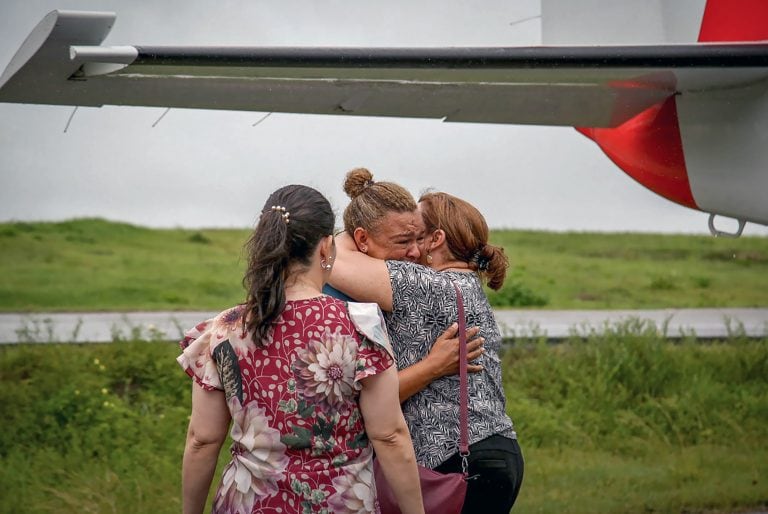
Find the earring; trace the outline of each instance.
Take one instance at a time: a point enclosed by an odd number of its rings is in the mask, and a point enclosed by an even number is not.
[[[321,261],[321,268],[327,271],[329,271],[332,269],[332,265],[333,266],[331,262],[326,262],[325,258],[324,260],[323,258]]]
[[[367,246],[364,246],[360,248],[360,251],[364,253],[367,253],[368,249],[367,250]]]
[[[432,264],[433,260],[433,259],[430,253],[428,252],[426,256],[426,260],[428,264]]]

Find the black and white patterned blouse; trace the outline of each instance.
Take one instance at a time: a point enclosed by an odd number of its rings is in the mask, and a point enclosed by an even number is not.
[[[393,292],[392,313],[384,313],[399,370],[403,369],[423,359],[428,353],[433,343],[449,325],[457,320],[456,294],[451,281],[455,282],[463,295],[467,327],[480,326],[480,336],[485,338],[485,352],[476,362],[485,366],[482,372],[469,374],[469,401],[468,412],[470,444],[496,434],[516,439],[512,421],[506,414],[499,355],[501,336],[494,316],[478,276],[474,273],[447,271],[440,272],[410,262],[386,261]],[[458,451],[459,427],[459,376],[455,375],[437,379],[425,389],[408,399],[402,406],[415,448],[418,463],[433,469]]]

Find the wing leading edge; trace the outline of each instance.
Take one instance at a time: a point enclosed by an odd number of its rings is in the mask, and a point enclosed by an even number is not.
[[[768,44],[732,44],[605,47],[455,48],[289,48],[100,46],[114,23],[115,14],[53,10],[31,33],[0,78],[0,101],[7,102],[90,106],[125,105],[299,113],[432,118],[455,122],[513,123],[597,127],[615,127],[675,94],[712,89],[739,87],[768,78]]]
[[[737,218],[742,229],[745,221],[768,224],[768,210],[763,198],[768,182],[764,166],[768,78],[768,47],[763,24],[768,12],[758,0],[750,0],[737,19],[737,31],[712,43],[650,46],[576,46],[516,48],[290,48],[101,46],[115,21],[114,13],[52,11],[34,29],[0,77],[0,102],[93,106],[122,105],[348,115],[432,118],[455,122],[507,123],[574,126],[597,142],[603,151],[624,171],[647,188],[675,202],[711,213],[710,228],[717,235],[712,222],[715,213]],[[744,19],[760,29],[756,42],[720,42],[739,39]],[[709,1],[706,5],[731,9],[730,3]]]

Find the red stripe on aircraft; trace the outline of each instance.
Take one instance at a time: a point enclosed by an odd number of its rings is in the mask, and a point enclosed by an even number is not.
[[[681,139],[675,97],[674,96],[650,108],[618,127],[610,129],[594,128],[577,128],[581,133],[594,140],[612,161],[633,178],[649,189],[671,200],[688,207],[698,208],[691,192]],[[707,0],[698,38],[698,42],[724,42],[768,40],[768,0]]]
[[[698,39],[699,42],[759,41],[768,39],[768,2],[764,0],[707,0]]]
[[[644,186],[662,196],[687,207],[698,208],[695,202],[689,185],[678,121],[675,97],[671,96],[667,100],[648,109],[616,128],[577,128],[578,131],[595,141],[609,158],[630,176]]]

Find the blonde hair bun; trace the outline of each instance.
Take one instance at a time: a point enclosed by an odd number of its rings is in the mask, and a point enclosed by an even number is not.
[[[352,199],[353,199],[360,195],[367,187],[373,183],[373,175],[367,168],[355,168],[347,173],[343,188],[344,192]]]

